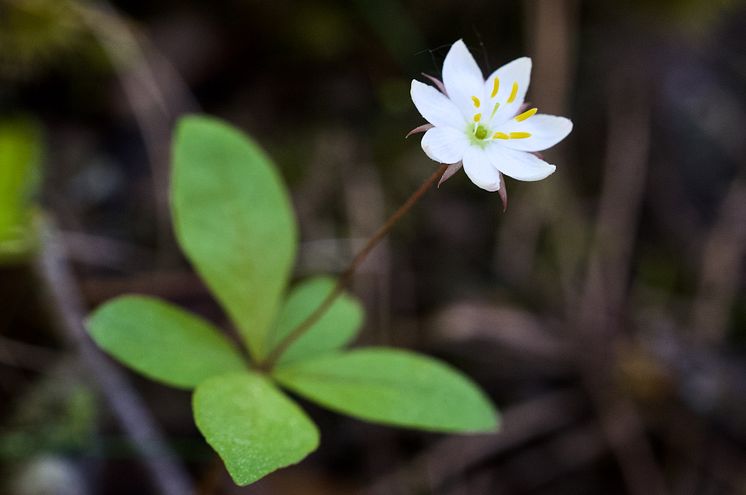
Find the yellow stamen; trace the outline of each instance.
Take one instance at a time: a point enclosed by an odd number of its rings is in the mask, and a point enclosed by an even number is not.
[[[505,140],[510,139],[510,136],[502,132],[495,132],[493,136],[493,139],[501,139]]]
[[[515,121],[521,122],[526,120],[536,114],[538,110],[537,108],[533,108],[515,117]]]
[[[490,118],[491,119],[493,118],[500,106],[500,103],[498,102],[496,102],[492,111]]]
[[[479,98],[475,96],[472,96],[471,98],[475,107],[478,108],[479,108],[481,103]]]
[[[479,122],[481,119],[482,114],[480,113],[476,113],[473,118],[474,122]]]
[[[500,81],[498,77],[495,77],[493,83],[493,90],[491,94],[491,97],[494,98],[497,94],[499,90],[500,85]]]
[[[518,90],[518,83],[514,81],[510,95],[507,101],[508,103],[512,103],[516,99]]]
[[[527,138],[531,137],[531,133],[525,132],[511,132],[509,136],[512,139],[520,139]]]

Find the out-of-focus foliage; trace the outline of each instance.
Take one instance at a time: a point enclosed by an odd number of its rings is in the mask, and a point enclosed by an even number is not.
[[[84,448],[91,440],[96,424],[96,404],[94,396],[89,388],[66,377],[57,376],[42,383],[24,401],[17,405],[16,411],[0,430],[0,459],[19,460],[44,453],[59,452],[67,452]]]
[[[73,52],[86,42],[86,29],[80,17],[74,1],[70,0],[2,0],[0,4],[0,65],[0,75],[8,77],[28,77],[40,67],[50,63],[55,63],[60,54]]]
[[[36,495],[53,493],[57,495],[90,495],[86,481],[73,462],[60,456],[40,455],[19,467],[17,471],[9,482],[10,489],[9,493],[13,495]]]
[[[633,0],[632,4],[641,11],[651,14],[663,22],[679,24],[693,28],[699,28],[706,27],[719,18],[729,9],[743,3],[743,0]]]
[[[34,236],[32,226],[33,212],[32,199],[36,192],[41,173],[42,145],[41,131],[35,123],[27,119],[11,119],[0,122],[0,263],[11,261],[28,253],[33,243]]]

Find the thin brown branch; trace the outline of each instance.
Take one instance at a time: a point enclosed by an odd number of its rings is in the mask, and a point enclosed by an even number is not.
[[[108,361],[90,339],[84,327],[85,309],[78,287],[67,264],[59,233],[50,225],[43,225],[41,247],[36,266],[39,278],[44,285],[51,310],[63,337],[79,354],[90,374],[98,383],[100,391],[141,457],[144,464],[159,492],[165,495],[185,495],[193,492],[189,475],[169,448],[155,421],[141,398],[133,388],[121,370]]]
[[[140,129],[151,169],[158,228],[159,255],[167,261],[175,249],[171,231],[168,192],[168,164],[170,135],[175,118],[188,111],[195,111],[198,107],[187,86],[167,59],[158,52],[147,39],[108,2],[102,1],[95,6],[78,2],[72,3],[83,21],[97,40],[109,58],[117,74],[125,96]]]
[[[726,335],[732,305],[737,296],[746,248],[746,182],[741,178],[734,181],[723,201],[718,218],[705,243],[701,263],[701,274],[698,293],[693,306],[692,324],[697,341],[712,345],[717,345],[722,342]]]
[[[596,333],[603,327],[612,334],[618,323],[607,316],[622,314],[626,299],[632,255],[635,244],[648,167],[651,119],[647,91],[643,83],[630,80],[625,81],[623,85],[617,82],[620,78],[614,78],[608,105],[609,132],[604,171],[604,180],[594,235],[595,239],[585,289],[583,304],[580,311],[585,327]]]
[[[649,90],[644,79],[626,79],[622,84],[619,77],[612,77],[607,111],[609,120],[608,142],[605,160],[604,181],[594,235],[594,244],[588,264],[585,284],[574,323],[579,332],[576,336],[579,349],[593,348],[593,353],[579,352],[579,363],[583,373],[583,379],[593,403],[599,422],[618,464],[629,493],[637,495],[660,494],[668,493],[666,480],[645,431],[644,421],[635,403],[617,388],[613,378],[613,367],[618,358],[616,344],[628,337],[622,333],[619,315],[625,314],[632,254],[635,245],[649,158],[650,128]]]
[[[63,353],[50,348],[30,344],[0,336],[0,364],[18,368],[42,372],[45,371],[61,357]]]

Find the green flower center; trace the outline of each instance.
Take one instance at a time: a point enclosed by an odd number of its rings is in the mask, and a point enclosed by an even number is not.
[[[487,137],[489,132],[483,125],[479,125],[474,133],[474,137],[479,140],[483,140]]]

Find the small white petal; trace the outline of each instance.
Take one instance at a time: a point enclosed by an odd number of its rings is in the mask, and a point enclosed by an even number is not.
[[[467,175],[474,184],[481,188],[491,192],[497,191],[500,187],[500,175],[497,169],[491,163],[486,151],[480,148],[474,147],[468,147],[464,154],[463,161],[464,169]]]
[[[468,144],[468,140],[464,132],[458,131],[449,127],[435,127],[426,132],[421,142],[422,149],[429,158],[440,163],[451,164],[459,162],[463,157]]]
[[[479,67],[462,40],[459,40],[453,44],[445,58],[442,71],[443,81],[449,97],[457,106],[465,118],[471,122],[475,114],[484,112],[484,78]],[[472,97],[476,97],[480,104],[478,108]]]
[[[484,93],[488,97],[489,117],[498,102],[500,104],[491,121],[494,127],[514,117],[524,102],[530,81],[532,63],[530,58],[523,57],[512,61],[493,72],[487,79],[484,86]],[[492,96],[495,88],[495,78],[499,78],[498,93]],[[513,96],[514,83],[518,89]]]
[[[462,128],[465,124],[464,119],[459,110],[450,99],[433,87],[422,83],[413,79],[410,92],[413,102],[420,113],[427,121],[436,126],[448,126],[458,128]]]
[[[512,132],[527,132],[532,135],[527,138],[505,140],[499,144],[517,150],[534,152],[545,150],[555,145],[564,139],[573,130],[573,124],[568,118],[542,114],[537,114],[522,122],[512,119],[495,130],[508,134]]]
[[[494,143],[487,148],[488,156],[492,165],[504,174],[517,180],[526,181],[536,181],[541,180],[552,174],[556,170],[556,166],[550,164],[530,153],[506,148],[499,143]]]

